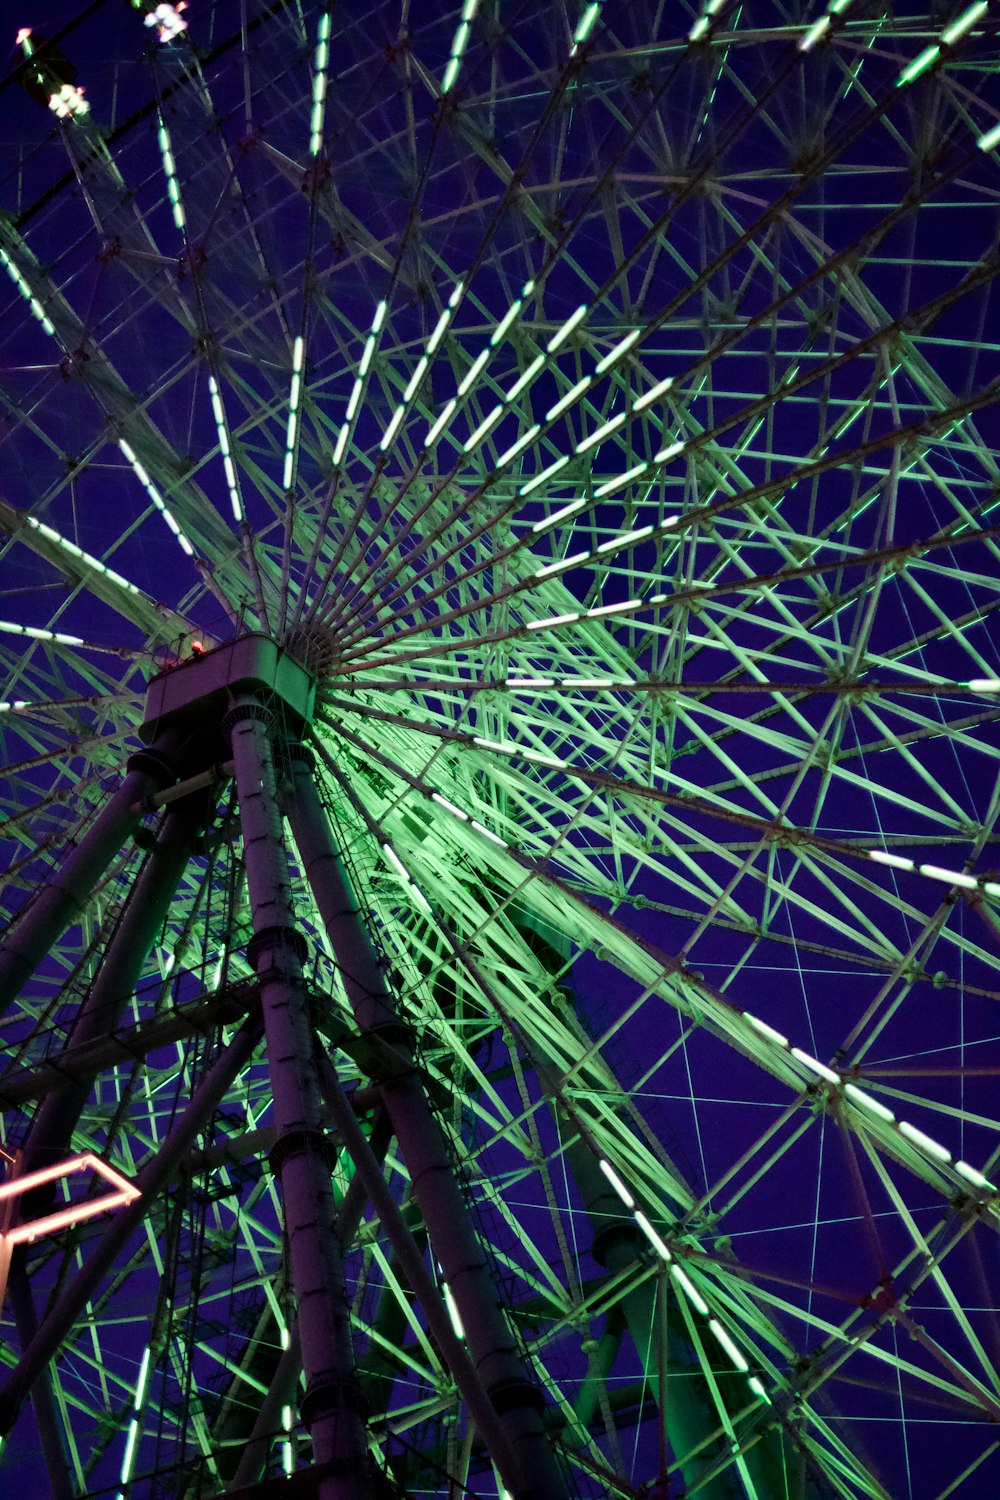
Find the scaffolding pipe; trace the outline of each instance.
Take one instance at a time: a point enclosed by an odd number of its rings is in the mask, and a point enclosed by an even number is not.
[[[446,1137],[428,1102],[413,1056],[408,1028],[400,1024],[372,942],[313,781],[309,751],[290,746],[290,782],[287,812],[301,859],[334,952],[359,1030],[391,1043],[407,1065],[380,1079],[383,1104],[392,1124],[435,1255],[459,1312],[473,1361],[517,1457],[522,1480],[521,1493],[536,1500],[560,1500],[565,1493],[564,1476],[548,1440],[543,1421],[544,1399],[537,1385],[526,1374],[464,1196],[457,1180]]]
[[[0,949],[0,1012],[8,1008],[51,947],[85,905],[113,857],[138,824],[149,799],[177,779],[172,760],[177,748],[177,735],[168,730],[159,736],[151,747],[129,757],[126,779],[112,796],[62,866],[47,878],[36,899],[9,929]]]
[[[253,695],[240,695],[222,724],[231,741],[253,930],[248,956],[259,977],[276,1134],[270,1162],[281,1189],[306,1388],[299,1410],[312,1436],[316,1464],[335,1467],[319,1484],[320,1500],[370,1500],[372,1483],[367,1457],[367,1435],[360,1401],[331,1178],[335,1150],[325,1131],[302,966],[306,945],[294,922],[287,852],[284,845],[271,744],[272,713]]]
[[[259,1014],[247,1018],[197,1087],[191,1101],[150,1162],[145,1165],[134,1181],[140,1195],[114,1215],[94,1245],[91,1253],[41,1321],[37,1331],[0,1390],[0,1439],[8,1434],[41,1371],[56,1354],[75,1323],[116,1262],[127,1241],[148,1212],[150,1201],[165,1185],[188,1152],[233,1080],[247,1063],[260,1037],[261,1025]]]

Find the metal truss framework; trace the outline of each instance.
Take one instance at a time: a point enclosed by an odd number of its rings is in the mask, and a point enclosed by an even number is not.
[[[28,33],[20,78],[51,112],[2,189],[0,600],[7,932],[2,949],[4,1151],[43,1175],[86,1153],[140,1191],[105,1219],[90,1190],[31,1179],[11,1260],[0,1370],[1,1466],[28,1491],[42,1465],[53,1495],[212,1496],[278,1476],[322,1496],[405,1494],[831,1496],[974,1500],[1000,1483],[995,1252],[1000,1154],[996,1105],[997,484],[997,8],[795,4],[434,6],[202,3],[107,41],[108,0],[48,41]]]

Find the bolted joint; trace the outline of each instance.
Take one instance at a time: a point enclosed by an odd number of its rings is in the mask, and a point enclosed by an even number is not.
[[[259,972],[259,961],[263,955],[277,951],[279,953],[291,951],[301,963],[305,963],[309,952],[308,942],[302,933],[295,927],[283,925],[274,925],[263,928],[254,934],[247,943],[246,952],[247,961],[255,972]]]
[[[227,712],[222,719],[221,728],[224,737],[230,738],[234,729],[240,724],[250,721],[257,721],[264,725],[269,734],[273,731],[276,725],[276,717],[272,711],[259,702],[253,701],[236,705]]]
[[[352,1376],[323,1375],[310,1382],[299,1405],[300,1415],[305,1426],[310,1429],[318,1419],[346,1410],[364,1414],[364,1403],[357,1380]]]
[[[268,1158],[271,1174],[280,1177],[282,1167],[289,1158],[306,1155],[313,1155],[321,1158],[332,1172],[339,1155],[334,1140],[321,1129],[304,1127],[286,1131],[275,1141]]]

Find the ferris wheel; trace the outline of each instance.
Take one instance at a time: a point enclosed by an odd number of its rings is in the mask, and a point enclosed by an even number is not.
[[[1,1242],[0,1474],[62,1497],[263,1495],[384,1496],[983,1499],[1000,1483],[997,1271],[1000,1171],[997,1077],[999,345],[996,224],[1000,141],[997,7],[850,4],[344,3],[98,3],[22,30],[0,104],[9,167],[0,194],[0,614],[4,882]]]

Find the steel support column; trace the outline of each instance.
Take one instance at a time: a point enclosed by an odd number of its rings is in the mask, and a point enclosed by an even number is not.
[[[70,1463],[57,1417],[51,1368],[47,1366],[41,1372],[31,1393],[32,1409],[51,1491],[51,1500],[72,1500],[74,1488],[70,1475]],[[21,1349],[27,1348],[37,1332],[37,1317],[22,1247],[17,1247],[12,1258],[7,1283],[7,1294],[13,1315]]]
[[[360,1402],[331,1179],[332,1147],[325,1131],[302,968],[304,941],[294,924],[287,853],[283,838],[271,744],[272,714],[255,697],[240,697],[223,724],[231,739],[254,935],[248,955],[259,976],[277,1138],[270,1157],[281,1191],[307,1389],[299,1410],[312,1435],[316,1465],[335,1464],[335,1473],[321,1480],[319,1493],[323,1500],[366,1500],[372,1493],[365,1426]]]
[[[431,1110],[415,1066],[407,1028],[401,1024],[314,784],[308,752],[292,749],[288,815],[303,864],[334,951],[359,1030],[391,1042],[412,1067],[380,1080],[383,1102],[404,1158],[435,1255],[458,1308],[473,1361],[515,1453],[520,1473],[518,1492],[535,1500],[557,1500],[566,1493],[564,1479],[541,1420],[545,1401],[537,1385],[527,1377],[455,1172],[444,1132]]]
[[[135,991],[144,963],[164,919],[207,812],[205,798],[198,796],[176,806],[167,816],[125,906],[124,913],[107,946],[93,982],[73,1022],[68,1041],[68,1050],[83,1049],[110,1036],[131,994]],[[73,1081],[66,1079],[46,1092],[35,1113],[24,1141],[22,1172],[27,1173],[67,1154],[73,1133],[91,1088],[91,1080]],[[54,1184],[45,1195],[48,1200],[54,1195]],[[41,1200],[33,1197],[36,1211]]]
[[[137,826],[148,799],[177,779],[172,760],[178,744],[176,733],[167,731],[149,748],[130,757],[126,778],[98,815],[85,836],[57,871],[51,873],[37,898],[9,930],[0,948],[0,1012],[10,1005],[52,945],[86,903],[114,855]]]

